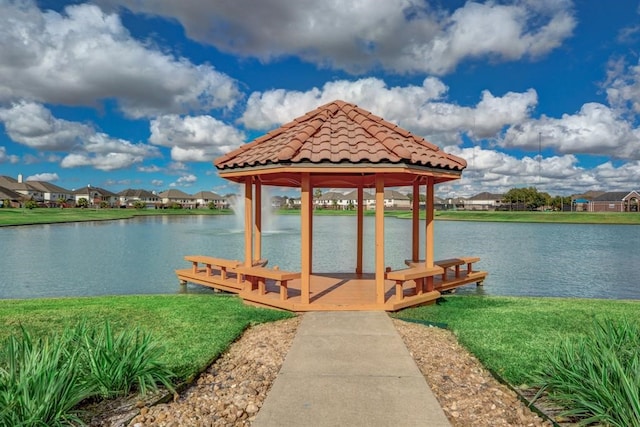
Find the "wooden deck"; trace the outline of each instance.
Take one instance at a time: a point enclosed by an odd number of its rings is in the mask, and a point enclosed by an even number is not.
[[[237,294],[248,304],[282,309],[296,312],[313,311],[330,311],[349,310],[356,311],[375,310],[396,311],[404,308],[432,303],[445,291],[472,283],[482,284],[488,273],[482,271],[470,271],[463,269],[438,269],[433,271],[427,287],[422,279],[412,280],[408,279],[398,285],[398,280],[385,280],[385,300],[383,304],[376,303],[376,291],[374,274],[325,273],[312,275],[309,303],[303,303],[301,299],[301,283],[300,274],[296,272],[287,272],[259,267],[233,267],[219,259],[208,258],[211,261],[226,265],[195,264],[190,268],[175,270],[181,283],[193,283]],[[189,261],[194,262],[195,258],[191,257]],[[404,275],[412,279],[411,275]]]

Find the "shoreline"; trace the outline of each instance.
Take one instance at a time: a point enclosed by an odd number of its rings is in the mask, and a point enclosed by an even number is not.
[[[190,210],[163,210],[145,211],[114,209],[101,209],[93,210],[70,208],[66,209],[40,208],[29,210],[24,209],[2,208],[0,212],[0,228],[4,227],[61,224],[80,222],[119,220],[133,219],[139,217],[166,216],[235,215],[231,210],[210,210],[206,209]],[[437,221],[496,222],[519,223],[588,225],[640,225],[640,213],[619,212],[611,213],[579,212],[525,212],[493,211],[436,211],[433,218]],[[315,216],[356,216],[356,211],[337,211],[320,209],[313,212]],[[413,212],[405,210],[387,210],[384,216],[410,220]],[[275,215],[299,215],[299,210],[276,210]],[[420,211],[420,219],[424,221],[424,212]],[[365,212],[365,216],[372,216],[373,212]]]

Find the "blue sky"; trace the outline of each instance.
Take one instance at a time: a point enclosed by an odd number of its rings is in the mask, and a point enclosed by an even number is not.
[[[320,105],[339,98],[358,105],[423,137],[469,162],[461,180],[437,187],[440,196],[468,196],[484,191],[499,193],[514,187],[534,186],[553,195],[567,195],[592,190],[630,191],[640,189],[640,50],[640,4],[636,2],[537,0],[486,2],[395,0],[363,0],[356,2],[319,2],[315,0],[240,0],[215,2],[163,0],[34,1],[0,0],[0,175],[47,181],[69,189],[90,185],[118,191],[132,187],[160,191],[175,187],[191,194],[206,189],[225,194],[237,189],[216,175],[213,159]]]

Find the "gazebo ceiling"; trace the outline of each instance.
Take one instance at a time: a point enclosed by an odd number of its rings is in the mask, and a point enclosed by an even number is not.
[[[458,179],[466,165],[466,160],[442,151],[435,145],[355,105],[341,101],[333,101],[314,110],[215,160],[214,164],[222,177],[237,182],[244,182],[246,176],[256,176],[265,185],[300,187],[302,173],[309,173],[314,187],[354,188],[359,186],[374,187],[376,174],[384,174],[385,187],[410,185],[416,181],[423,183],[423,178],[433,176],[436,183]]]

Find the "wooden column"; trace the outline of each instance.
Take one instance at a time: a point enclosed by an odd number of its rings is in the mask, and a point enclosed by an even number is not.
[[[363,207],[364,195],[364,190],[361,184],[357,190],[357,253],[356,270],[356,274],[363,274],[363,222],[364,205]]]
[[[311,217],[312,213],[311,208],[311,197],[312,199],[310,177],[309,173],[303,173],[301,185],[301,304],[308,304],[310,300],[310,286],[311,264]]]
[[[420,198],[419,187],[419,181],[416,179],[413,184],[412,215],[412,261],[419,261],[419,213]]]
[[[425,266],[428,268],[433,267],[434,259],[434,186],[434,178],[429,176],[427,180],[426,197],[426,218],[425,241]]]
[[[245,177],[245,192],[244,201],[245,219],[244,223],[245,233],[245,266],[249,267],[252,266],[253,252],[252,244],[253,240],[252,232],[253,228],[252,221],[253,199],[252,188],[252,177]]]
[[[256,179],[255,184],[255,196],[254,231],[255,235],[254,242],[254,247],[253,260],[258,260],[262,258],[261,253],[261,245],[262,223],[261,225],[262,217],[262,194],[261,183],[259,179]]]
[[[376,185],[376,203],[375,207],[376,211],[375,216],[375,270],[376,292],[376,300],[377,304],[384,304],[385,300],[385,270],[384,247],[384,179],[382,175],[378,174],[375,181]]]

